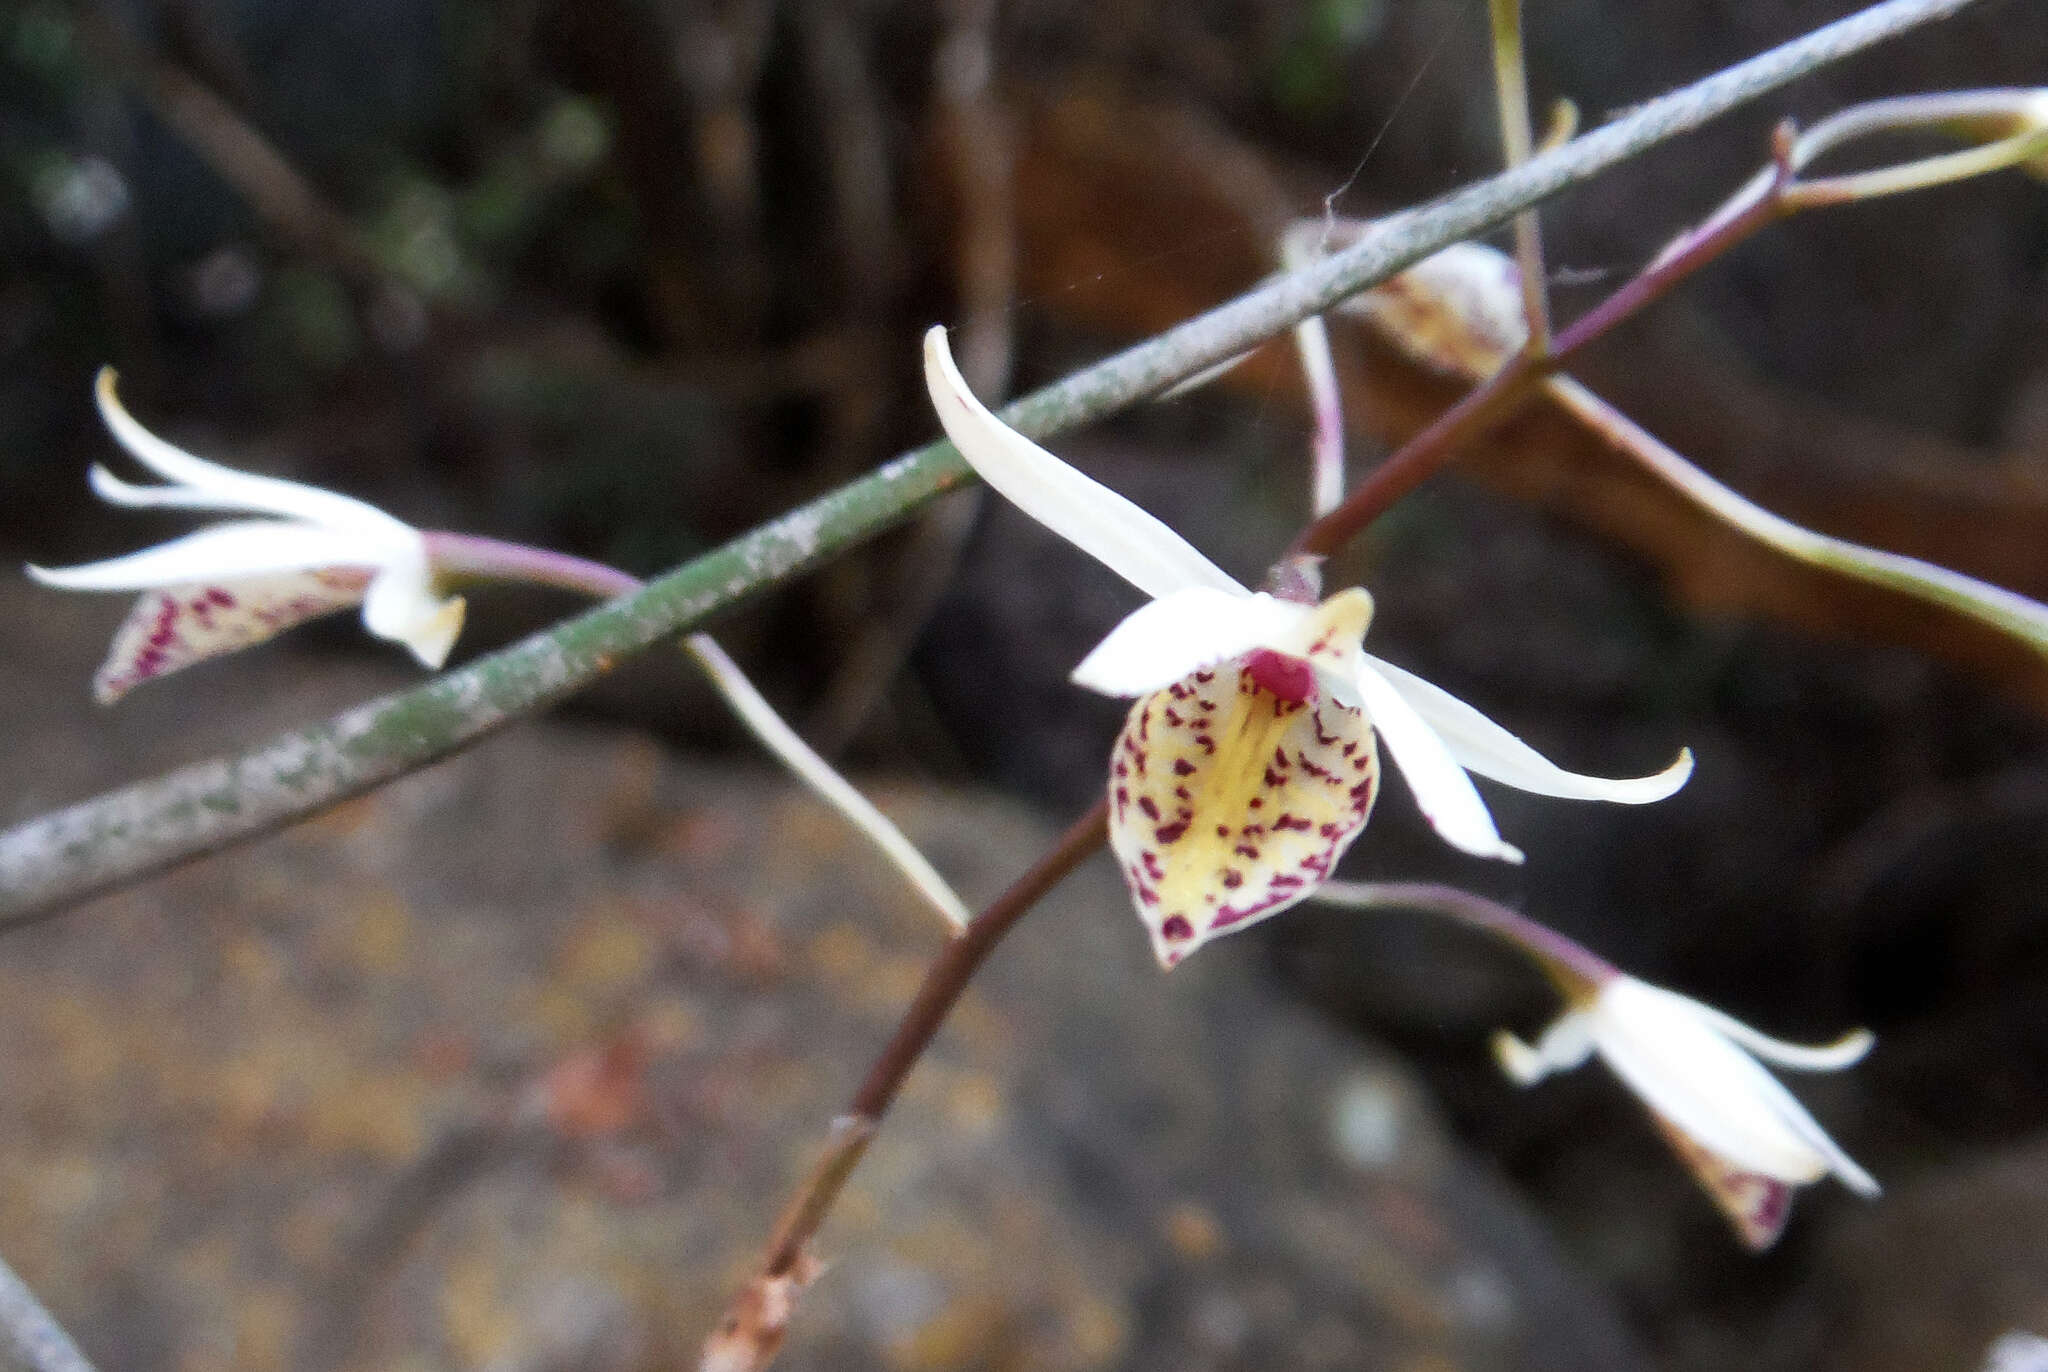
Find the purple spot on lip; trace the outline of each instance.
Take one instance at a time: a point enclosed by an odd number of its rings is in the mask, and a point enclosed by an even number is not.
[[[1313,668],[1302,659],[1276,653],[1266,649],[1257,649],[1247,656],[1244,671],[1257,686],[1269,692],[1283,703],[1299,704],[1312,698],[1315,692]]]

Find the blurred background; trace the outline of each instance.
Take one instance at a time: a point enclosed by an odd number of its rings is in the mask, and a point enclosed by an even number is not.
[[[1448,855],[1391,786],[1349,872],[1451,879],[1516,903],[1633,970],[1796,1039],[1869,1024],[1880,1047],[1856,1073],[1797,1084],[1822,1121],[1889,1189],[1875,1206],[1817,1187],[1770,1255],[1743,1254],[1622,1091],[1595,1069],[1519,1093],[1485,1055],[1491,1028],[1541,1026],[1548,993],[1504,953],[1422,920],[1299,910],[1161,980],[1105,867],[1018,935],[872,1163],[788,1358],[794,1367],[1974,1368],[1999,1333],[2048,1329],[2048,921],[2048,666],[1976,629],[1796,570],[1700,522],[1558,416],[1532,412],[1394,512],[1331,575],[1376,592],[1375,650],[1458,692],[1572,767],[1622,774],[1695,748],[1696,780],[1640,812],[1490,795],[1529,867],[1508,873]],[[95,505],[83,473],[111,450],[88,405],[93,370],[112,361],[139,417],[204,455],[349,491],[414,522],[540,543],[654,573],[930,437],[915,339],[942,320],[984,395],[1021,392],[1251,286],[1295,217],[1387,213],[1498,168],[1484,8],[1477,0],[510,0],[94,0],[0,5],[0,561],[62,563],[133,548],[170,527]],[[831,823],[790,798],[675,654],[652,653],[515,737],[297,830],[8,937],[0,970],[0,1246],[106,1367],[664,1367],[695,1344],[929,951],[931,930]],[[2013,173],[1780,225],[1588,354],[1583,379],[1695,461],[1787,516],[2048,599],[2048,185]],[[1119,711],[1063,682],[1133,593],[1023,519],[967,495],[717,624],[715,631],[805,735],[875,786],[971,895],[991,895],[1096,788]],[[410,680],[399,656],[340,618],[93,711],[86,687],[120,607],[25,587],[0,588],[5,818],[18,819]],[[1593,303],[1756,168],[1773,125],[1888,93],[2048,81],[2048,25],[2037,2],[1995,0],[1797,85],[1545,207],[1557,311]],[[1305,516],[1307,416],[1284,345],[1202,391],[1134,411],[1055,445],[1250,578]],[[1848,12],[1846,0],[1535,0],[1527,18],[1536,99],[1574,98],[1589,122]],[[1348,324],[1335,329],[1357,462],[1370,463],[1455,395]],[[462,654],[510,641],[570,608],[549,594],[476,595]]]

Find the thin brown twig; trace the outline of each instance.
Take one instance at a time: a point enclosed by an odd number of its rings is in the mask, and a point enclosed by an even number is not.
[[[1521,0],[1489,0],[1497,102],[1506,167],[1515,168],[1528,160],[1534,148],[1530,117]],[[1544,252],[1542,248],[1539,211],[1533,208],[1519,212],[1514,221],[1515,246],[1528,331],[1527,350],[1540,356],[1549,349],[1551,331]]]
[[[808,1247],[915,1065],[994,946],[1047,892],[1104,842],[1107,832],[1107,801],[1098,801],[1024,874],[986,908],[935,958],[901,1022],[841,1116],[835,1119],[825,1150],[785,1209],[755,1277],[736,1296],[704,1350],[701,1368],[730,1372],[765,1367],[780,1347],[796,1295],[817,1269]]]
[[[91,40],[113,70],[131,83],[157,114],[218,175],[234,189],[273,233],[296,249],[333,267],[361,289],[389,289],[394,280],[353,226],[233,105],[177,65],[143,50],[110,19],[103,18],[86,29]]]
[[[993,92],[992,0],[955,0],[933,58],[934,113],[931,132],[954,217],[950,254],[957,306],[956,347],[963,373],[976,393],[992,400],[1008,393],[1013,360],[1012,309],[1016,275],[1016,230],[1013,200],[1014,139],[1009,119]],[[882,612],[870,613],[811,715],[810,732],[828,757],[850,744],[884,699],[945,592],[981,508],[982,494],[977,488],[940,503],[919,518],[882,588],[870,594]]]
[[[845,1114],[836,1119],[826,1150],[786,1209],[762,1267],[731,1304],[718,1330],[707,1340],[699,1372],[756,1372],[770,1363],[782,1346],[797,1297],[820,1269],[808,1246],[878,1129],[881,1117],[993,945],[1049,887],[1106,838],[1106,804],[1099,801],[1032,870],[968,927],[930,968],[915,1000]],[[1798,198],[1791,158],[1791,128],[1781,124],[1774,139],[1775,173],[1672,244],[1635,277],[1543,347],[1532,340],[1503,367],[1382,465],[1344,504],[1314,521],[1292,544],[1288,553],[1333,554],[1394,502],[1456,455],[1465,444],[1508,417],[1559,371],[1566,358],[1666,295],[1694,272],[1786,214],[1830,202],[1830,196]],[[1404,885],[1385,888],[1429,908],[1495,927],[1506,909],[1449,888]]]

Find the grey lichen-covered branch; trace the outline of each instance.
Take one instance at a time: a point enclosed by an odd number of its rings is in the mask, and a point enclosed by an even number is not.
[[[619,661],[888,528],[969,476],[951,445],[935,443],[908,454],[612,602],[416,688],[382,698],[228,758],[207,761],[85,801],[0,833],[0,929],[290,822],[432,762],[578,689]],[[1117,411],[1234,356],[1449,244],[1503,223],[1521,210],[1795,79],[1889,37],[1965,9],[1973,0],[1889,0],[1638,107],[1602,128],[1491,179],[1376,224],[1351,246],[1023,398],[1004,417],[1039,438]]]

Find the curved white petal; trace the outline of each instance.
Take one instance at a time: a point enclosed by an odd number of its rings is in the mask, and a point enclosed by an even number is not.
[[[1758,1057],[1791,1070],[1816,1072],[1841,1070],[1860,1062],[1874,1045],[1875,1037],[1867,1029],[1856,1029],[1827,1045],[1799,1045],[1776,1039],[1709,1005],[1695,1002],[1697,1010],[1725,1035]]]
[[[1088,477],[1002,422],[975,397],[954,365],[943,326],[934,326],[925,337],[925,374],[933,405],[949,438],[984,481],[1033,518],[1157,599],[1194,586],[1244,594],[1245,589],[1157,518]]]
[[[212,583],[244,576],[348,566],[379,567],[390,561],[388,551],[351,534],[322,526],[274,520],[248,520],[210,526],[175,540],[114,559],[67,568],[27,567],[28,573],[38,582],[64,589],[92,591],[138,590],[194,583]]]
[[[1638,778],[1606,779],[1569,772],[1557,766],[1510,732],[1449,692],[1399,667],[1368,655],[1369,663],[1392,684],[1441,739],[1464,769],[1528,792],[1561,798],[1641,804],[1662,800],[1681,788],[1693,772],[1693,758],[1689,749],[1682,750],[1674,763],[1659,773]]]
[[[247,508],[244,503],[224,501],[209,493],[189,486],[179,485],[144,486],[126,482],[98,463],[89,468],[89,485],[100,498],[112,504],[133,508],[163,508],[217,510],[245,512]]]
[[[96,381],[96,401],[104,423],[120,445],[156,474],[208,495],[210,507],[268,513],[383,537],[413,532],[404,523],[369,504],[332,492],[295,482],[237,471],[195,456],[154,435],[129,414],[118,399],[115,373],[111,367],[102,369]]]
[[[1603,987],[1593,1012],[1598,1050],[1620,1078],[1675,1129],[1731,1166],[1788,1182],[1806,1184],[1832,1171],[1858,1192],[1875,1193],[1876,1183],[1836,1145],[1781,1083],[1700,1014],[1698,1002],[1623,976]]]
[[[365,626],[373,635],[404,644],[426,668],[437,670],[443,665],[462,627],[466,603],[461,597],[443,598],[434,593],[423,555],[416,559],[406,558],[386,566],[371,583],[363,600],[362,617]]]
[[[1126,617],[1073,671],[1071,678],[1077,685],[1109,696],[1134,697],[1160,690],[1202,668],[1263,646],[1284,649],[1297,625],[1313,613],[1313,608],[1260,593],[1228,592],[1206,587],[1191,587],[1156,599]]]
[[[1484,804],[1463,768],[1430,726],[1385,676],[1361,653],[1357,681],[1367,717],[1382,738],[1430,824],[1449,844],[1474,855],[1516,862],[1524,860],[1521,851],[1502,840]]]

